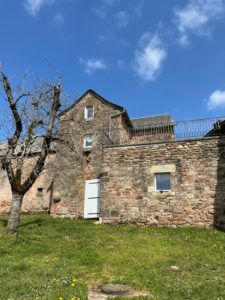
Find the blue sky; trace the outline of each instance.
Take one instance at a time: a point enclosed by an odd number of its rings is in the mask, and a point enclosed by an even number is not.
[[[225,0],[92,0],[0,0],[0,17],[1,37],[0,58],[4,63],[4,70],[8,75],[21,74],[28,69],[33,72],[37,72],[43,78],[52,77],[52,71],[43,59],[47,58],[63,76],[64,86],[64,92],[74,96],[78,91],[80,96],[89,88],[93,89],[108,100],[125,107],[132,118],[166,113],[170,113],[175,121],[190,119],[205,118],[213,116],[225,116]]]

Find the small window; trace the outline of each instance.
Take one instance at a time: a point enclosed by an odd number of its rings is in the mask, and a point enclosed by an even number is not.
[[[86,137],[85,135],[84,142],[84,147],[87,148],[91,148],[93,145],[93,139],[92,135],[87,135]]]
[[[94,107],[92,106],[87,106],[89,107],[85,107],[85,118],[88,119],[92,119],[94,116]]]
[[[43,195],[43,187],[42,189],[41,187],[37,189],[37,195],[38,197],[42,197]]]
[[[155,183],[156,191],[171,191],[171,174],[169,173],[158,173],[156,174],[155,175]]]

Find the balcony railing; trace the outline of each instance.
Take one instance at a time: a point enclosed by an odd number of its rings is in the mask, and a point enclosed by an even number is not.
[[[212,118],[196,120],[184,121],[177,122],[166,124],[158,124],[143,128],[113,128],[109,131],[104,131],[103,138],[103,144],[113,145],[120,144],[131,144],[154,141],[176,140],[185,139],[201,138],[209,136],[217,136],[225,134],[225,117]]]

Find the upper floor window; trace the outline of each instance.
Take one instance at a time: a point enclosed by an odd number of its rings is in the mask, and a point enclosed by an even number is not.
[[[170,191],[172,190],[171,185],[171,173],[156,173],[155,176],[155,183],[156,191]]]
[[[85,119],[92,119],[94,116],[94,107],[92,106],[88,106],[86,107],[85,108]]]
[[[84,147],[87,148],[91,148],[93,145],[93,139],[92,135],[86,135],[84,138]]]

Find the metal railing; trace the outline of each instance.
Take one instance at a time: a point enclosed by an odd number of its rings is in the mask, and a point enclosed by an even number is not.
[[[156,124],[149,127],[141,128],[112,128],[110,132],[108,131],[104,131],[103,136],[103,144],[113,145],[114,144],[132,144],[142,142],[173,140],[186,139],[198,138],[202,138],[208,136],[218,136],[225,133],[225,117],[214,117],[216,118],[201,119],[197,120],[183,121],[166,124]]]

